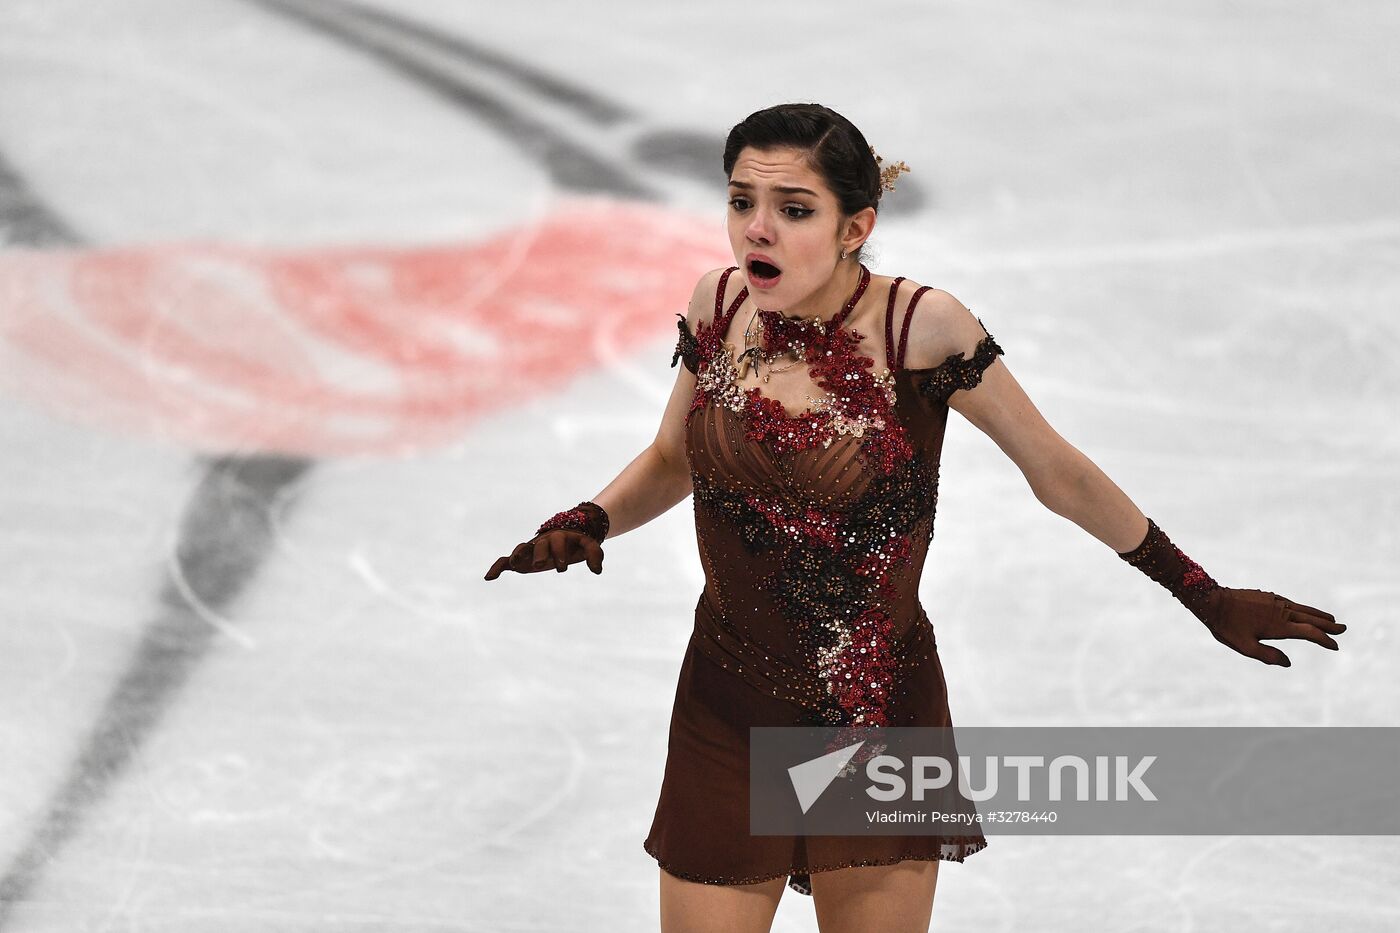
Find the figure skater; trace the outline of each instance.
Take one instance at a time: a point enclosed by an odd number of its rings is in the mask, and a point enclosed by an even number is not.
[[[604,540],[642,526],[692,494],[704,584],[675,694],[662,787],[645,850],[659,862],[662,933],[768,931],[785,886],[812,896],[821,931],[923,931],[928,929],[940,860],[962,861],[988,844],[982,833],[914,836],[750,836],[747,740],[750,726],[952,726],[932,625],[918,599],[918,587],[934,525],[940,455],[950,408],[988,435],[1017,464],[1039,502],[1082,528],[1177,598],[1221,644],[1264,664],[1290,665],[1283,652],[1260,639],[1301,638],[1334,650],[1345,627],[1327,613],[1270,592],[1224,587],[1179,549],[1101,470],[1048,424],[1000,359],[1003,350],[977,317],[948,291],[871,273],[861,259],[882,199],[907,165],[885,164],[850,120],[818,104],[782,104],[753,113],[729,132],[722,158],[728,182],[728,234],[736,266],[707,273],[695,287],[670,365],[683,362],[654,441],[596,496],[541,523],[534,536],[494,562],[484,579],[585,564],[601,574]]]

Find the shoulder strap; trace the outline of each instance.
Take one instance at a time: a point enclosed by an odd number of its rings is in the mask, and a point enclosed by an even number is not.
[[[896,364],[893,339],[893,312],[897,290],[906,277],[900,276],[893,280],[889,290],[885,320],[885,337],[886,365],[891,371],[895,371],[899,368]]]
[[[896,369],[902,369],[904,365],[904,360],[907,343],[907,336],[910,324],[915,308],[924,294],[931,289],[931,286],[921,286],[913,295],[904,316],[896,356]]]
[[[729,321],[748,294],[747,286],[743,287],[728,309],[722,313],[724,296],[726,291],[727,282],[732,273],[738,270],[739,266],[732,266],[724,270],[719,280],[716,293],[714,317],[712,327],[718,328],[716,333],[722,335],[727,329]]]

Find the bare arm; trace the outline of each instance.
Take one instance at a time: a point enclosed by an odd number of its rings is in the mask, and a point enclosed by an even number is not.
[[[674,507],[693,491],[685,447],[685,422],[696,388],[696,376],[686,366],[680,366],[655,439],[591,500],[608,514],[607,540],[641,526]],[[565,570],[569,564],[586,560],[601,573],[602,552],[597,543],[578,533],[561,530],[536,537],[517,546],[513,552],[497,559],[484,579],[491,580],[507,569],[526,572],[548,569]],[[693,333],[699,321],[709,318],[720,270],[713,270],[698,281],[690,302],[687,317]],[[569,503],[562,503],[558,508],[567,509]]]
[[[948,399],[949,406],[989,436],[1021,471],[1038,501],[1121,554],[1132,550],[1147,534],[1147,518],[1128,496],[1085,455],[1067,441],[1046,421],[999,356],[985,371],[976,387],[955,391]],[[948,292],[935,288],[918,308],[910,330],[906,364],[913,369],[937,365],[953,353],[963,352],[968,358],[985,333],[973,314]]]
[[[609,539],[641,526],[672,508],[692,492],[691,478],[683,444],[684,417],[693,397],[696,381],[694,374],[681,365],[672,392],[664,411],[657,437],[600,492],[591,499],[607,511],[610,521]]]
[[[1291,663],[1285,653],[1261,639],[1301,638],[1336,651],[1339,646],[1332,636],[1347,630],[1332,614],[1269,591],[1223,587],[1172,543],[1092,461],[1062,438],[1043,418],[998,356],[986,367],[977,383],[950,393],[947,403],[990,437],[1021,470],[1039,502],[1078,525],[1165,588],[1205,624],[1215,639],[1241,654],[1267,664],[1288,667]],[[946,291],[931,292],[932,306],[913,319],[908,353],[910,369],[936,366],[960,351],[968,360],[986,333],[971,312]]]
[[[693,491],[685,446],[685,421],[696,389],[696,376],[686,366],[678,364],[676,380],[662,416],[656,437],[629,465],[592,500],[608,511],[611,522],[610,538],[643,525],[672,508]],[[687,320],[693,333],[698,323],[711,317],[713,298],[721,270],[713,270],[701,277],[692,294],[687,313]]]

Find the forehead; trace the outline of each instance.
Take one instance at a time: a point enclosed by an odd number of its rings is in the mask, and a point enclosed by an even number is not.
[[[787,186],[808,188],[818,192],[826,192],[823,178],[810,164],[806,151],[796,148],[757,149],[752,147],[745,147],[738,156],[730,176],[731,182],[740,181],[759,187]]]

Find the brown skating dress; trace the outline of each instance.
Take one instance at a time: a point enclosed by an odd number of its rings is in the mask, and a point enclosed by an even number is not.
[[[730,327],[748,294],[746,286],[726,305],[733,266],[720,277],[713,320],[691,333],[682,315],[676,355],[698,378],[685,432],[698,540],[705,579],[675,696],[662,789],[644,849],[674,876],[705,883],[744,885],[787,875],[789,888],[810,895],[810,873],[851,866],[889,864],[908,859],[961,861],[987,844],[983,835],[867,836],[754,836],[749,834],[749,727],[811,725],[952,726],[932,625],[918,599],[918,587],[934,524],[939,463],[951,392],[975,387],[1001,350],[991,335],[933,368],[905,369],[902,364],[910,319],[927,286],[912,294],[894,342],[895,307],[902,278],[891,281],[883,318],[884,340],[842,326],[871,281],[865,266],[849,304],[811,339],[805,358],[781,375],[769,370],[776,394],[797,398],[805,389],[813,404],[796,415],[760,390],[755,372],[736,368],[733,347],[744,348],[744,328],[761,322],[772,338],[813,326],[779,312],[748,310]]]

